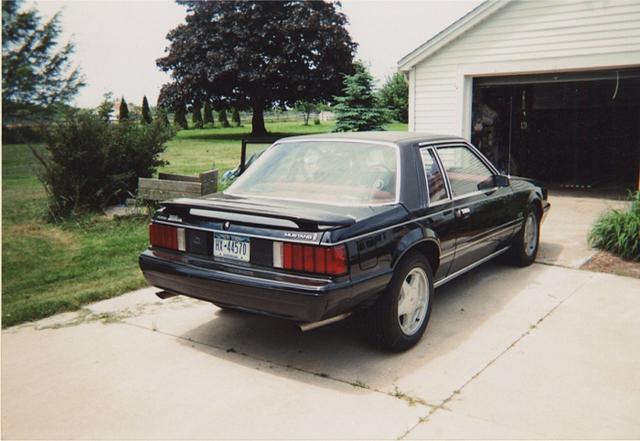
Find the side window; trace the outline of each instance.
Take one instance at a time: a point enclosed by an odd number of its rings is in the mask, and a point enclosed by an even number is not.
[[[444,179],[440,168],[435,158],[433,150],[424,148],[420,150],[429,193],[429,198],[430,202],[436,202],[442,200],[447,199],[447,196]]]
[[[448,176],[453,196],[458,196],[474,192],[479,190],[478,184],[486,181],[492,179],[493,175],[489,168],[468,148],[464,146],[455,146],[451,147],[444,147],[438,148],[438,153]]]

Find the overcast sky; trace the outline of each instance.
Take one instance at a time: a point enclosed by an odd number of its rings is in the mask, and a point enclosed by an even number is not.
[[[134,1],[40,1],[27,2],[24,6],[35,5],[45,18],[62,9],[63,42],[71,38],[76,46],[74,60],[81,68],[87,83],[78,96],[75,104],[82,107],[93,107],[97,105],[105,92],[112,91],[116,97],[125,96],[128,101],[138,103],[146,93],[151,105],[155,104],[161,85],[170,79],[156,68],[155,60],[162,56],[167,43],[165,36],[169,30],[184,21],[185,9],[174,2],[162,0]],[[403,56],[478,5],[483,0],[436,1],[432,0],[412,1],[395,0],[377,1],[343,1],[343,12],[348,16],[350,23],[349,30],[353,40],[359,44],[358,57],[368,63],[375,78],[381,82],[386,76],[395,72],[397,61]]]

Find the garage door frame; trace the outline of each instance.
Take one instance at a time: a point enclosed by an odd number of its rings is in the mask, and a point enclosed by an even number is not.
[[[486,77],[516,75],[522,75],[587,71],[622,68],[640,68],[640,52],[622,52],[609,54],[585,57],[570,57],[560,60],[556,58],[529,60],[504,63],[460,64],[457,71],[457,107],[462,112],[458,120],[458,130],[461,136],[470,140],[472,128],[471,120],[472,114],[473,88],[473,78],[478,77]],[[637,188],[640,189],[640,177]]]

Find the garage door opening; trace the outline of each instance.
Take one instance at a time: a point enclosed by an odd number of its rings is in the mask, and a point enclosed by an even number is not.
[[[507,173],[539,179],[553,187],[586,189],[626,195],[627,191],[639,188],[640,154],[640,69],[497,77],[474,78],[471,133],[472,142],[495,163],[499,169]]]

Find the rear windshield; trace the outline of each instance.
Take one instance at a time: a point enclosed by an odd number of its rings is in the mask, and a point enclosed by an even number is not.
[[[396,202],[397,154],[397,147],[372,143],[337,141],[299,141],[279,143],[268,149],[225,193],[234,195],[296,200],[317,203],[344,205],[376,205]]]

